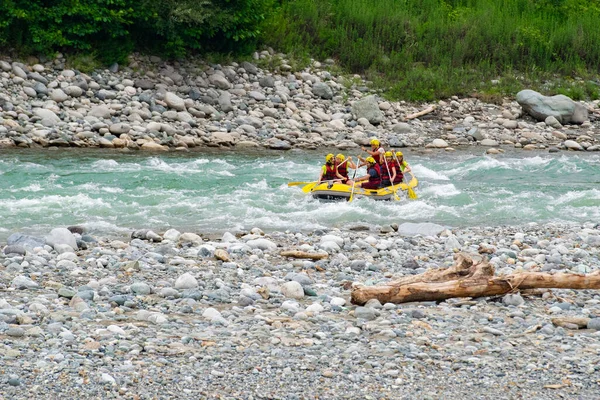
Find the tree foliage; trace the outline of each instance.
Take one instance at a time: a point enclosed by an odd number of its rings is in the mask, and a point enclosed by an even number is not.
[[[168,57],[182,57],[191,50],[225,49],[233,52],[256,40],[260,32],[262,22],[270,11],[273,0],[2,0],[0,4],[0,46],[13,48],[26,53],[51,53],[57,51],[94,52],[105,62],[121,61],[133,50],[150,50]]]

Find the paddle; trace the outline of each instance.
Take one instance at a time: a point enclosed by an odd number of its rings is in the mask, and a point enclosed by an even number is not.
[[[314,183],[318,182],[317,181],[309,182],[298,181],[296,182],[290,182],[288,183],[288,187],[304,185]]]
[[[351,202],[353,199],[354,192],[355,186],[355,179],[356,173],[358,169],[358,166],[356,166],[355,170],[354,168],[354,173],[352,179],[353,182],[351,194],[349,198],[348,202]],[[358,157],[356,158],[360,160],[360,156],[356,156]]]
[[[418,198],[411,185],[409,185],[407,191],[409,199],[413,199],[413,200]],[[411,183],[413,179],[416,181],[416,179],[412,173],[413,172],[409,172],[411,176]]]

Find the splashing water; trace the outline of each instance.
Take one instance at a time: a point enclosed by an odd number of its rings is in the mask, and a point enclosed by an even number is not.
[[[404,152],[420,182],[417,201],[379,202],[360,198],[350,203],[322,203],[304,194],[299,187],[287,187],[288,181],[311,181],[317,178],[324,153],[301,152],[240,154],[211,151],[154,155],[139,153],[70,150],[71,151],[8,152],[0,162],[0,175],[4,187],[0,195],[1,239],[16,231],[41,235],[56,227],[79,224],[88,228],[92,233],[109,236],[123,235],[136,228],[150,228],[160,232],[173,227],[181,231],[214,232],[247,230],[257,226],[264,230],[310,230],[318,228],[342,227],[357,223],[378,224],[427,221],[450,226],[517,225],[532,222],[566,221],[575,222],[596,221],[600,220],[600,155],[577,153],[556,154],[516,152],[493,157],[471,152],[441,153],[427,156]]]

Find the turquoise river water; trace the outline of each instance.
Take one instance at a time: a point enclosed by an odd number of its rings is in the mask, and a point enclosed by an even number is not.
[[[405,153],[421,185],[416,189],[419,199],[396,202],[378,202],[362,199],[347,203],[322,203],[304,194],[299,187],[287,187],[288,181],[311,181],[317,177],[324,153],[291,151],[248,154],[212,151],[181,153],[151,154],[139,152],[125,153],[98,150],[38,151],[14,151],[0,153],[0,239],[4,240],[15,231],[43,235],[56,226],[83,225],[93,234],[109,237],[123,236],[138,228],[149,228],[159,232],[169,228],[200,233],[234,232],[259,227],[264,230],[309,230],[317,228],[342,227],[357,223],[432,222],[448,226],[517,225],[532,222],[566,221],[573,222],[600,222],[600,154],[512,152],[498,156],[486,156],[480,150],[430,154]]]

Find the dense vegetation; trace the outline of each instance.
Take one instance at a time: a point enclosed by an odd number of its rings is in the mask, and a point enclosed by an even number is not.
[[[271,19],[266,37],[269,44],[284,52],[313,55],[318,58],[334,57],[353,72],[365,73],[371,80],[384,86],[393,97],[420,100],[447,97],[454,94],[468,95],[475,91],[492,95],[512,94],[526,84],[547,92],[561,92],[576,98],[598,98],[600,91],[597,75],[600,67],[600,0],[330,0],[296,0],[286,2]]]
[[[600,38],[600,0],[218,0],[5,0],[0,2],[0,48],[16,50],[20,54],[50,55],[57,51],[90,56],[105,63],[123,62],[133,50],[174,58],[186,56],[193,52],[247,53],[266,45],[289,54],[297,60],[335,58],[346,72],[364,74],[391,97],[412,100],[429,100],[457,95],[479,95],[491,99],[515,92],[526,86],[548,93],[563,93],[575,98],[599,98]]]
[[[15,49],[21,53],[48,54],[60,50],[93,55],[105,63],[124,61],[132,51],[145,51],[169,57],[183,57],[191,51],[212,51],[229,52],[235,48],[250,51],[256,47],[260,26],[268,12],[273,9],[271,0],[2,0],[0,4],[0,46]]]

